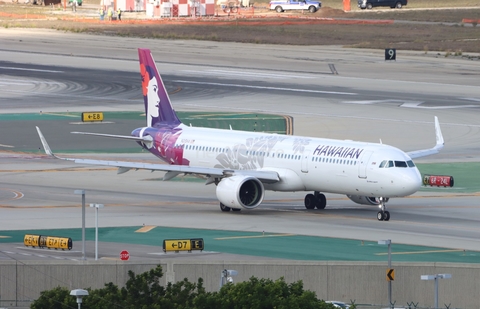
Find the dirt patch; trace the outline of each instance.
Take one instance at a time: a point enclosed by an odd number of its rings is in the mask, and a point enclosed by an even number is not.
[[[340,9],[337,9],[329,7],[324,7],[314,14],[317,16],[322,17],[333,18],[344,17],[348,17],[349,13],[347,13]]]
[[[421,11],[407,9],[346,13],[337,8],[325,7],[313,14],[306,12],[294,12],[278,14],[267,9],[257,9],[252,13],[200,18],[179,18],[145,19],[142,13],[124,12],[122,22],[101,22],[96,15],[96,8],[92,6],[79,8],[78,12],[74,14],[61,8],[3,4],[0,15],[0,27],[22,27],[45,28],[76,32],[134,37],[173,39],[188,39],[243,42],[262,44],[325,45],[338,45],[378,49],[393,48],[408,50],[440,51],[447,56],[455,54],[460,55],[467,53],[480,53],[480,28],[474,23],[465,23],[461,20],[480,20],[480,8]]]

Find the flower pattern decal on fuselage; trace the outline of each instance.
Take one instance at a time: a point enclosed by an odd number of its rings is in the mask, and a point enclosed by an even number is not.
[[[255,170],[264,167],[264,153],[270,153],[273,148],[277,143],[287,139],[287,137],[273,135],[271,136],[261,136],[257,138],[250,138],[246,140],[245,144],[238,144],[232,147],[228,147],[226,152],[219,154],[216,158],[220,164],[215,164],[215,168],[225,168],[239,170]]]

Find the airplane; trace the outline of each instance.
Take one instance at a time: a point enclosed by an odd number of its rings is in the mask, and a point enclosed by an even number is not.
[[[112,166],[118,167],[118,174],[140,169],[166,172],[162,180],[169,180],[181,174],[198,176],[205,179],[207,184],[216,184],[216,196],[220,203],[220,209],[225,212],[255,209],[261,204],[267,190],[288,192],[299,191],[312,191],[303,198],[306,209],[324,209],[326,205],[325,193],[343,194],[355,203],[378,206],[377,220],[390,221],[390,214],[386,209],[386,204],[390,198],[408,196],[418,191],[422,184],[422,177],[412,159],[438,153],[445,145],[438,118],[434,117],[437,144],[433,148],[406,152],[387,144],[297,136],[219,129],[192,127],[182,123],[175,112],[150,50],[138,48],[142,86],[146,117],[146,125],[132,131],[130,136],[82,132],[71,133],[123,139],[136,141],[140,146],[167,164],[157,164],[72,158],[62,158],[53,153],[39,128],[37,130],[44,149],[49,156],[82,164]]]

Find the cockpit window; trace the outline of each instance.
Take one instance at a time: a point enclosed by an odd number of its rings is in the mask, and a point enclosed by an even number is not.
[[[385,160],[380,163],[379,168],[386,168],[397,167],[404,168],[411,167],[415,167],[415,165],[412,160],[406,161],[401,161]]]

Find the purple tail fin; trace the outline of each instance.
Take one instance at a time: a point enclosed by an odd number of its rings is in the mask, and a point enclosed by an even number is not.
[[[142,88],[144,99],[147,124],[148,127],[153,127],[157,124],[177,125],[181,123],[172,107],[169,97],[162,80],[149,49],[138,49],[141,76],[142,80]]]

